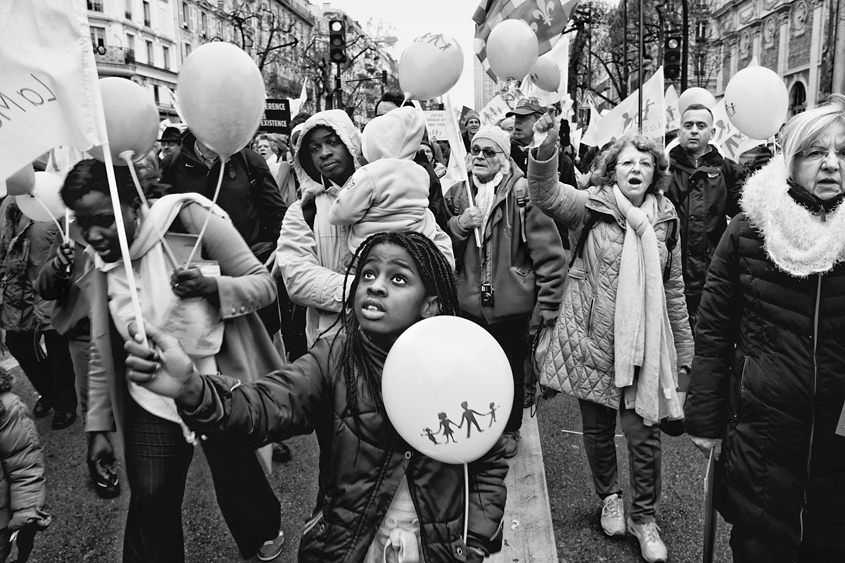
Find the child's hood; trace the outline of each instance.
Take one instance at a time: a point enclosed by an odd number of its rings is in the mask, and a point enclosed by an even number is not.
[[[365,159],[370,162],[385,158],[413,159],[419,149],[425,130],[425,124],[423,116],[413,107],[408,106],[393,110],[372,120],[365,126],[362,137],[362,151]]]

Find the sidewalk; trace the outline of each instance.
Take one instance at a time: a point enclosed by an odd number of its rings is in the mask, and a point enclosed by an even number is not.
[[[519,452],[517,456],[509,461],[510,470],[505,481],[508,489],[508,497],[504,520],[504,544],[501,552],[492,556],[485,561],[492,563],[532,562],[559,563],[553,529],[545,471],[536,416],[532,418],[529,409],[524,409]]]

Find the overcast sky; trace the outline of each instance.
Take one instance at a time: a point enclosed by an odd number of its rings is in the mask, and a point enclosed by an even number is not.
[[[450,92],[453,106],[458,108],[462,105],[474,107],[473,64],[473,56],[472,43],[475,26],[471,18],[478,5],[478,0],[333,0],[324,3],[319,0],[311,0],[312,4],[319,6],[326,4],[344,11],[363,26],[372,18],[375,24],[380,19],[393,29],[393,33],[398,39],[393,56],[399,62],[403,49],[417,37],[429,32],[441,33],[454,38],[462,47],[465,61],[462,78]]]

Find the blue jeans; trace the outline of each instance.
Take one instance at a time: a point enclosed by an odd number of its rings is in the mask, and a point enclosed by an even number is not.
[[[131,493],[124,539],[123,561],[134,563],[181,563],[185,561],[181,510],[188,470],[193,454],[193,446],[186,442],[178,425],[150,414],[127,397],[125,431],[126,469]],[[212,475],[220,509],[244,559],[252,557],[264,542],[277,536],[280,525],[280,506],[252,448],[221,435],[201,441]]]
[[[579,399],[583,429],[583,440],[597,494],[603,499],[613,494],[621,495],[622,491],[617,479],[617,463],[615,441],[616,416],[619,412],[622,429],[628,444],[630,482],[633,493],[632,498],[631,519],[637,523],[654,522],[662,487],[662,451],[659,425],[646,426],[642,418],[633,410],[624,408],[624,397],[620,397],[620,410]]]

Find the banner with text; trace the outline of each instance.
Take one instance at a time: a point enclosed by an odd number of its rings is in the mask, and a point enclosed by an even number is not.
[[[270,133],[282,133],[289,134],[291,117],[290,102],[288,99],[267,99],[265,102],[265,111],[258,131]]]
[[[435,140],[445,140],[447,136],[446,132],[447,114],[445,110],[432,110],[423,112],[425,117],[428,134],[430,139]]]
[[[0,156],[0,180],[4,180],[51,149],[63,145],[85,150],[108,142],[101,96],[86,14],[77,0],[7,0],[0,3]]]

